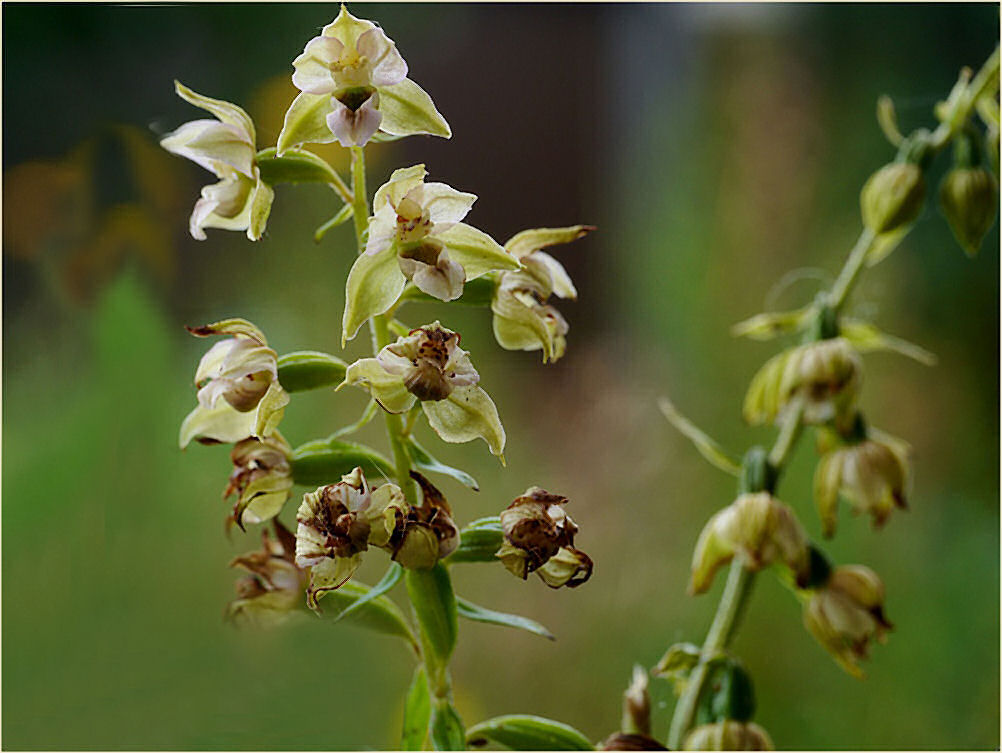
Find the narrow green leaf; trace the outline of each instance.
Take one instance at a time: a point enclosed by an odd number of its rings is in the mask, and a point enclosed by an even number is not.
[[[529,715],[508,715],[494,718],[473,726],[467,730],[467,741],[470,746],[481,747],[492,742],[514,750],[595,750],[594,745],[579,731],[568,725],[541,717]]]
[[[661,397],[658,402],[658,406],[667,419],[679,432],[693,443],[697,450],[706,460],[719,469],[732,475],[739,475],[741,468],[741,464],[715,441],[677,411],[675,407],[667,397]]]
[[[354,423],[341,428],[332,434],[329,438],[331,440],[354,433],[362,428],[372,420],[378,412],[378,405],[375,400],[370,400],[359,419]]]
[[[423,663],[416,668],[405,702],[403,726],[401,737],[401,750],[422,750],[428,735],[431,717],[431,702],[426,673]]]
[[[282,355],[278,359],[278,374],[281,385],[288,392],[298,392],[336,385],[343,381],[347,367],[347,363],[332,355],[317,351],[298,351]]]
[[[443,464],[432,456],[412,438],[408,438],[410,456],[415,466],[420,470],[437,473],[451,477],[475,491],[479,491],[479,486],[476,480],[469,474],[462,470]]]
[[[449,303],[472,306],[487,307],[491,305],[494,292],[497,283],[496,275],[489,274],[470,280],[465,283],[461,297]],[[423,292],[410,282],[405,288],[399,300],[422,303],[441,303],[441,301]]]
[[[473,621],[521,629],[544,637],[550,640],[556,640],[555,636],[541,624],[529,618],[518,615],[500,612],[481,607],[457,596],[457,616]]]
[[[431,737],[435,750],[456,751],[466,750],[466,739],[462,722],[456,711],[450,703],[444,699],[437,702],[432,710],[430,726]]]
[[[486,518],[475,521],[460,531],[460,545],[446,561],[449,564],[467,562],[497,562],[495,554],[503,544],[503,532],[499,518],[497,516],[490,518]]]
[[[354,210],[353,206],[349,204],[345,204],[337,214],[318,228],[314,233],[314,239],[316,243],[319,243],[329,230],[339,226],[353,217]]]
[[[277,156],[277,149],[273,147],[258,152],[256,157],[262,180],[271,185],[282,183],[321,183],[329,185],[342,184],[342,180],[325,160],[308,151],[292,150],[287,151],[281,156]]]
[[[921,347],[901,338],[883,332],[874,325],[865,321],[846,318],[842,320],[841,325],[842,335],[847,339],[862,353],[877,351],[891,351],[910,358],[926,366],[934,366],[937,361],[936,355]]]
[[[439,666],[446,666],[455,646],[458,628],[457,623],[457,608],[449,574],[445,566],[440,561],[433,568],[425,570],[407,569],[405,578],[408,594],[419,622],[426,650],[432,654],[428,658],[432,660]]]
[[[390,566],[379,582],[369,590],[369,592],[355,602],[338,615],[335,621],[338,621],[353,613],[357,610],[362,608],[368,603],[390,591],[401,580],[403,568],[397,562],[391,562]]]
[[[297,484],[310,487],[315,487],[338,482],[342,476],[352,471],[356,466],[361,468],[368,478],[393,477],[392,463],[376,451],[363,445],[327,439],[322,439],[309,442],[295,449],[291,461],[293,479]]]
[[[348,617],[347,622],[381,633],[403,638],[413,647],[416,647],[416,640],[401,611],[393,602],[383,595],[367,602]],[[321,617],[335,622],[353,605],[365,597],[371,590],[368,586],[352,581],[334,590],[325,593],[318,598],[322,608]]]

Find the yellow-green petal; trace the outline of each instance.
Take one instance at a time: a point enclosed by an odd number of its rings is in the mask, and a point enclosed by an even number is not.
[[[446,400],[422,402],[422,407],[432,428],[444,441],[452,443],[463,443],[479,438],[487,442],[491,452],[503,460],[503,453],[506,437],[495,404],[484,390],[476,386],[455,389]]]
[[[346,286],[346,302],[343,320],[342,347],[349,340],[354,338],[360,328],[370,317],[384,313],[393,306],[402,292],[406,283],[406,279],[400,270],[395,249],[392,246],[375,255],[363,254],[357,258],[348,275]]]
[[[379,110],[383,116],[380,126],[380,130],[395,136],[402,136],[424,134],[447,138],[451,138],[451,129],[446,121],[436,108],[430,96],[417,84],[406,77],[401,83],[379,88],[380,100]]]
[[[316,95],[303,92],[298,95],[291,105],[285,116],[283,127],[276,145],[278,156],[282,156],[287,150],[309,143],[331,143],[337,139],[327,124],[326,117],[333,109],[330,95]]]

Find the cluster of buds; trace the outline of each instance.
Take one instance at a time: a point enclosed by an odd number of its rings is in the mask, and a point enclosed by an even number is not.
[[[364,358],[350,365],[346,372],[344,384],[362,387],[389,413],[404,413],[419,402],[430,426],[446,442],[461,443],[483,438],[494,455],[502,456],[505,440],[505,434],[495,405],[488,394],[478,386],[479,375],[470,361],[468,352],[459,347],[460,334],[443,327],[437,322],[412,330],[408,335],[385,347],[373,358]]]
[[[570,501],[565,497],[547,492],[537,487],[532,487],[499,514],[505,540],[496,555],[508,570],[523,580],[533,571],[551,588],[580,586],[590,578],[593,567],[591,560],[585,553],[573,547],[573,540],[578,528],[562,507]]]
[[[237,581],[236,588],[238,598],[227,606],[226,616],[238,624],[248,624],[268,626],[285,622],[295,613],[303,594],[305,574],[295,561],[296,539],[279,521],[274,520],[275,539],[270,538],[267,528],[262,530],[262,549],[235,558],[230,566],[242,569],[249,573]]]

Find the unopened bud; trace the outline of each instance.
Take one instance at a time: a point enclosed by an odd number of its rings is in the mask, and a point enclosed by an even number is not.
[[[690,732],[683,744],[682,750],[709,750],[726,751],[749,750],[775,750],[772,740],[763,728],[756,724],[729,720],[725,720],[716,723],[699,726]]]
[[[651,702],[648,690],[648,672],[639,665],[635,665],[631,682],[623,697],[623,714],[621,728],[624,733],[650,735],[651,731]]]
[[[910,224],[915,221],[921,212],[925,196],[925,182],[921,168],[917,165],[909,162],[896,162],[883,166],[869,178],[861,191],[860,200],[864,226],[877,234],[888,233]]]
[[[407,569],[430,569],[441,559],[448,556],[459,546],[460,538],[459,530],[451,518],[451,509],[441,492],[419,473],[412,471],[411,475],[422,489],[423,501],[421,506],[411,506],[398,514],[395,527],[385,547],[392,552],[392,558]]]
[[[995,177],[987,170],[981,167],[953,168],[948,172],[941,183],[939,197],[941,210],[946,218],[959,244],[969,256],[974,256],[979,250],[983,240],[994,223],[998,207],[998,187]]]

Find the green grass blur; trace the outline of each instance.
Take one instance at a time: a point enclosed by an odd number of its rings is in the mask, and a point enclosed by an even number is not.
[[[479,604],[534,617],[558,635],[558,641],[464,622],[453,669],[457,706],[467,724],[503,713],[534,713],[571,723],[597,742],[618,728],[620,697],[635,662],[651,667],[672,642],[702,640],[722,584],[698,600],[684,596],[692,547],[705,520],[733,497],[732,480],[707,466],[658,414],[655,399],[669,393],[682,411],[736,452],[771,435],[740,423],[743,387],[774,346],[730,339],[729,325],[767,306],[798,306],[836,272],[858,231],[857,189],[892,154],[872,116],[878,94],[893,95],[904,128],[926,125],[962,65],[978,66],[998,41],[997,5],[575,6],[374,5],[352,9],[381,23],[453,126],[453,141],[414,140],[373,148],[369,183],[375,188],[394,167],[427,160],[433,177],[481,195],[469,221],[502,240],[524,227],[592,222],[600,232],[558,252],[579,284],[580,302],[560,305],[571,324],[568,355],[555,366],[497,348],[486,312],[415,304],[404,316],[414,325],[439,317],[462,336],[506,424],[508,466],[503,470],[482,443],[442,447],[425,427],[421,438],[442,460],[469,469],[482,484],[478,495],[446,479],[442,485],[461,524],[497,512],[532,483],[567,495],[596,574],[583,589],[551,591],[535,578],[522,584],[497,566],[456,566],[456,591]],[[412,660],[403,644],[347,626],[312,623],[272,632],[235,631],[221,621],[235,579],[228,560],[257,545],[257,533],[223,535],[226,447],[176,449],[177,426],[195,402],[191,379],[204,346],[181,327],[239,314],[262,326],[279,352],[310,348],[338,353],[344,280],[354,252],[348,226],[313,244],[311,231],[337,209],[329,192],[305,186],[280,190],[262,242],[216,230],[201,244],[187,236],[187,214],[209,174],[157,150],[156,135],[198,115],[172,94],[171,79],[249,107],[264,147],[274,141],[291,94],[290,61],[337,8],[320,5],[54,6],[4,5],[3,586],[2,744],[5,749],[374,749],[395,747]],[[862,405],[874,424],[913,443],[916,473],[910,512],[895,514],[882,532],[844,514],[829,552],[837,562],[867,563],[882,575],[895,632],[874,651],[863,683],[845,675],[802,628],[798,604],[768,572],[760,581],[735,648],[755,676],[760,722],[783,749],[991,749],[999,746],[999,236],[996,224],[977,259],[966,259],[932,203],[910,236],[890,258],[867,274],[854,299],[854,312],[939,354],[931,369],[889,354],[869,356]],[[354,420],[366,402],[361,391],[295,395],[281,430],[296,445]],[[809,494],[814,450],[804,441],[780,490],[814,536],[821,534]],[[655,681],[656,735],[665,735],[671,707],[670,689]],[[357,577],[372,584],[386,562],[374,551]],[[376,421],[360,437],[383,447]],[[802,270],[799,280],[773,287],[789,270]],[[360,337],[346,357],[366,354]]]

